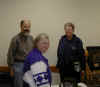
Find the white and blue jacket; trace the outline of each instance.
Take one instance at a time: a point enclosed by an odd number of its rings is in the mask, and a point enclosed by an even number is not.
[[[51,83],[51,74],[50,69],[48,63],[48,61],[37,48],[34,48],[29,54],[26,59],[24,65],[24,74],[23,78],[24,82],[27,82],[25,83],[29,84],[30,87],[50,87]]]

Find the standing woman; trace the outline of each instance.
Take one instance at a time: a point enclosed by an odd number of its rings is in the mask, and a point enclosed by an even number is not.
[[[24,87],[50,87],[51,85],[51,74],[50,69],[48,64],[48,60],[43,56],[43,52],[44,53],[48,50],[49,46],[49,37],[44,33],[39,34],[37,37],[36,37],[34,45],[35,45],[34,49],[29,53],[25,61],[24,68],[24,78],[23,76],[24,83]]]
[[[83,44],[79,37],[78,37],[74,34],[75,28],[74,24],[70,23],[67,23],[64,25],[65,35],[62,36],[59,42],[57,54],[58,57],[57,66],[59,68],[61,80],[63,83],[65,79],[66,81],[66,79],[71,77],[76,79],[77,82],[80,82],[80,76],[81,72],[84,73],[85,67],[85,59],[84,55]]]

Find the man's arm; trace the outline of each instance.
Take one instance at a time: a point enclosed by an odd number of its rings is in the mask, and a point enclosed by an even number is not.
[[[84,80],[85,72],[86,65],[85,56],[85,52],[83,46],[82,40],[80,40],[78,44],[79,44],[78,47],[79,51],[78,49],[79,52],[81,65],[81,80]]]
[[[84,77],[84,73],[86,66],[85,56],[85,52],[83,46],[82,40],[79,40],[78,47],[78,52],[80,57],[81,67],[81,73],[83,79]]]
[[[16,48],[16,41],[14,37],[11,41],[8,51],[7,58],[7,63],[9,67],[13,67],[12,66],[14,62],[14,56]]]
[[[60,68],[60,64],[62,66],[61,64],[63,64],[63,59],[62,61],[64,49],[63,44],[63,42],[62,37],[59,42],[57,52],[57,56],[58,60],[57,61],[57,66],[56,64],[57,68]]]
[[[33,36],[30,36],[31,40],[33,44],[33,49],[34,47],[34,40]]]

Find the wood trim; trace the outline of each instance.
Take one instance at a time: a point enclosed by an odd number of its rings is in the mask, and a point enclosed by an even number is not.
[[[0,66],[0,72],[10,72],[10,68],[9,70],[8,66]],[[50,66],[51,71],[54,72],[58,73],[60,71],[55,67],[57,66]]]
[[[0,66],[0,72],[10,72],[10,69],[6,66]]]
[[[88,54],[88,50],[85,50],[85,56],[88,57],[89,53]]]
[[[59,72],[59,69],[56,68],[56,66],[50,66],[51,71],[57,73]]]

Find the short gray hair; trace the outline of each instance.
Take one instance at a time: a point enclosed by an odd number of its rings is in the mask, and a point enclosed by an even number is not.
[[[37,43],[43,38],[45,38],[49,40],[49,36],[45,33],[41,33],[35,38],[34,43],[34,48],[37,48]]]
[[[72,28],[74,31],[75,29],[75,25],[73,23],[69,22],[67,23],[65,23],[64,28],[65,30],[67,26],[73,27]]]

